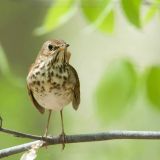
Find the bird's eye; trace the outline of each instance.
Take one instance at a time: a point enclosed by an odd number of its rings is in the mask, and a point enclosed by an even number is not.
[[[54,45],[49,44],[48,47],[49,50],[52,51],[54,47],[52,46]]]
[[[53,46],[51,43],[50,45],[49,43],[48,48],[50,51],[55,50],[59,48],[59,46]]]

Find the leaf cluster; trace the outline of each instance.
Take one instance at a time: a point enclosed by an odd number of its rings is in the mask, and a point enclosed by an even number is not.
[[[135,68],[134,66],[135,66],[131,61],[124,59],[126,60],[123,60],[117,61],[113,63],[107,68],[106,72],[104,72],[100,82],[98,84],[95,97],[97,106],[97,109],[101,119],[105,121],[113,120],[122,115],[127,107],[133,107],[132,103],[135,102],[139,95],[140,96],[145,97],[151,106],[157,108],[157,111],[160,111],[160,84],[159,86],[160,80],[160,66],[152,66],[146,69],[143,73],[139,73]]]
[[[127,21],[131,24],[137,28],[141,28],[153,19],[154,16],[158,13],[159,13],[160,5],[160,0],[154,0],[153,2],[149,2],[141,0],[116,0],[118,1],[112,0],[78,0],[80,1],[72,0],[54,0],[47,12],[41,27],[39,27],[35,30],[35,34],[40,35],[44,34],[56,29],[60,26],[64,24],[66,22],[70,20],[70,19],[77,11],[79,9],[81,14],[82,14],[89,24],[89,28],[98,30],[101,32],[106,33],[108,34],[113,33],[115,26],[117,9],[117,5],[119,5],[121,9],[121,11]],[[142,8],[145,4],[147,7],[147,9],[144,15],[142,17]]]

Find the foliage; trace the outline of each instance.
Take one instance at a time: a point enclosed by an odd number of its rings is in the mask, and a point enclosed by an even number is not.
[[[126,107],[130,104],[135,96],[139,94],[136,93],[144,88],[143,87],[145,88],[144,93],[152,106],[158,108],[156,109],[160,109],[160,84],[159,86],[160,78],[160,65],[152,66],[148,69],[147,67],[145,71],[143,72],[148,73],[144,76],[142,72],[141,74],[137,72],[134,68],[135,64],[131,63],[131,62],[126,60],[122,60],[112,64],[107,69],[106,73],[102,74],[104,75],[98,85],[96,92],[97,109],[100,117],[105,123],[114,120],[120,116],[122,116],[124,112]],[[137,85],[140,84],[142,85]]]
[[[153,105],[154,106],[158,108],[159,110],[160,108],[160,84],[159,86],[160,80],[160,66],[153,66],[149,68],[146,79],[146,86],[147,94],[148,98]]]
[[[121,0],[122,8],[126,16],[130,22],[134,25],[139,28],[140,26],[141,28],[140,15],[140,9],[142,1],[143,0],[129,0],[131,1],[125,0]]]
[[[148,10],[144,18],[144,24],[146,24],[152,20],[153,18],[159,11],[160,4],[160,0],[154,0],[154,4],[153,2],[148,9]]]
[[[124,110],[128,104],[133,98],[135,91],[137,83],[137,74],[132,63],[126,60],[122,60],[124,61],[119,61],[114,63],[108,68],[106,73],[104,73],[104,76],[98,86],[96,94],[97,103],[97,107],[99,111],[101,119],[102,118],[106,123],[108,120],[112,120],[116,118],[123,113],[124,113]]]
[[[158,13],[160,6],[160,2],[159,0],[155,0],[152,2],[148,2],[141,0],[117,0],[119,1],[111,0],[79,0],[78,2],[73,0],[55,0],[53,4],[49,9],[45,17],[44,24],[43,22],[42,27],[40,27],[35,30],[35,34],[40,35],[50,32],[52,30],[54,30],[66,22],[70,20],[70,19],[75,13],[77,6],[80,5],[80,8],[82,13],[87,20],[91,28],[96,29],[104,33],[111,33],[114,31],[115,21],[115,13],[116,7],[118,3],[121,4],[122,11],[127,20],[134,26],[138,28],[142,28],[142,24],[148,24],[145,22],[148,22],[152,20],[154,16]],[[141,12],[143,5],[147,5],[148,9],[147,13],[142,17],[142,13]],[[79,2],[80,4],[77,3]]]
[[[54,2],[53,0],[53,3],[49,9],[48,8],[48,12],[46,16],[43,24],[42,27],[37,28],[35,31],[36,34],[43,34],[48,32],[52,30],[57,28],[58,26],[63,24],[66,21],[75,13],[75,9],[76,9],[74,4],[74,0],[67,0],[63,1],[61,0],[57,0]]]
[[[102,1],[94,0],[95,1],[89,0],[82,0],[81,3],[81,8],[82,12],[87,20],[92,24],[92,27],[96,28],[105,33],[105,32],[109,33],[113,31],[114,25],[114,18],[113,1],[111,0],[100,0]]]

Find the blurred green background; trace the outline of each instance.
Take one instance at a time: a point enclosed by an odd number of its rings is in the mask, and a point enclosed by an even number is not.
[[[22,0],[1,0],[0,3],[0,109],[0,115],[3,119],[3,126],[10,129],[28,133],[42,135],[46,124],[47,114],[41,115],[33,106],[28,96],[26,86],[26,77],[30,66],[34,61],[44,41],[51,39],[62,39],[70,44],[70,50],[72,54],[70,62],[76,69],[79,75],[81,86],[81,103],[78,111],[76,112],[69,106],[65,107],[64,111],[65,133],[69,134],[94,133],[99,131],[118,130],[159,130],[160,116],[160,29],[160,0],[147,1],[137,0],[81,0],[77,1],[73,0],[30,0],[26,1]],[[77,159],[132,160],[139,159],[143,160],[160,159],[160,145],[159,141],[116,140],[103,142],[71,144],[67,144],[65,150],[61,152],[61,145],[57,145],[45,148],[39,150],[37,159],[42,160],[47,159]],[[0,149],[1,149],[31,141],[26,139],[17,138],[0,133]],[[50,125],[50,135],[57,135],[61,132],[60,117],[60,113],[53,113]],[[4,160],[20,159],[22,152],[20,154],[4,158]]]

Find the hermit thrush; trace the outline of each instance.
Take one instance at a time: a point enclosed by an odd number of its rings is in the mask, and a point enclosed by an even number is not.
[[[65,141],[65,137],[62,112],[63,108],[71,102],[72,102],[73,107],[76,111],[77,110],[80,103],[80,84],[77,72],[76,71],[69,63],[70,56],[71,54],[67,50],[68,44],[62,40],[49,40],[44,43],[35,61],[32,65],[28,74],[27,79],[27,86],[29,95],[34,105],[39,111],[40,113],[44,113],[45,109],[49,110],[49,114],[46,128],[45,132],[45,136],[47,136],[49,123],[52,111],[60,111],[61,118],[62,132],[61,136],[63,139],[63,147],[64,149]]]

